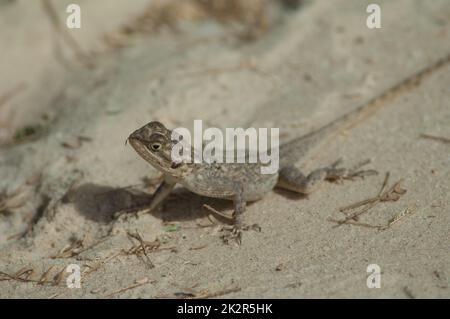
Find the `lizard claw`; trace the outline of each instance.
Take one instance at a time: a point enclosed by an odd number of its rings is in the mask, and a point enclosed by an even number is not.
[[[230,241],[230,240],[234,240],[238,245],[241,245],[242,241],[242,232],[240,228],[236,226],[233,226],[229,228],[223,228],[224,231],[227,232],[220,236],[224,244],[228,245]]]
[[[358,170],[363,166],[368,164],[372,161],[370,160],[365,160],[359,163],[350,169],[340,168],[336,167],[342,162],[339,160],[334,163],[327,169],[327,173],[326,180],[334,182],[341,182],[347,179],[351,180],[358,177],[363,178],[367,176],[376,175],[379,173],[374,170]]]
[[[261,227],[257,224],[256,223],[251,225],[246,225],[242,227],[242,230],[246,230],[245,231],[249,230],[253,230],[259,232],[261,232]]]
[[[221,238],[224,244],[229,244],[230,240],[234,240],[238,245],[242,245],[242,235],[243,231],[254,230],[259,232],[261,231],[261,227],[257,224],[253,224],[251,225],[234,225],[230,227],[223,228],[226,232],[225,234],[221,235]]]

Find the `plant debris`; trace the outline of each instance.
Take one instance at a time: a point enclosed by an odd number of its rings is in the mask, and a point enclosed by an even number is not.
[[[0,195],[0,214],[8,215],[11,214],[13,209],[19,208],[23,206],[29,198],[29,193],[25,191],[22,187],[20,187],[14,192],[10,195],[6,195],[5,193],[1,194]]]
[[[154,252],[159,251],[168,250],[172,252],[176,252],[176,247],[160,247],[162,243],[159,239],[152,241],[147,241],[143,240],[139,233],[137,231],[134,233],[128,232],[127,234],[129,238],[133,245],[131,248],[126,249],[122,249],[119,254],[128,255],[135,255],[140,259],[150,268],[154,268],[154,265],[147,254],[150,252]],[[132,241],[137,239],[138,243],[137,245]]]
[[[151,269],[155,267],[154,265],[148,256],[146,250],[147,246],[150,245],[152,250],[153,249],[159,247],[159,241],[158,243],[152,242],[144,242],[144,241],[140,235],[136,229],[135,235],[129,232],[126,234],[131,238],[138,240],[139,244],[138,249],[134,251],[136,252],[135,253],[139,258],[139,250],[140,250],[145,257],[144,262],[147,266]],[[132,248],[135,249],[136,245]]]
[[[436,141],[447,144],[450,144],[450,138],[442,137],[435,136],[427,134],[421,134],[420,137],[426,139],[428,139]]]
[[[241,288],[239,287],[232,287],[234,288],[230,288],[217,291],[213,292],[206,290],[201,291],[192,298],[196,299],[204,299],[217,297],[226,295],[232,293],[241,291]]]
[[[84,244],[84,240],[76,240],[71,244],[62,249],[57,255],[51,257],[49,257],[53,259],[60,258],[69,258],[74,257],[80,254],[93,248],[109,239],[113,235],[107,235],[96,242],[90,245],[85,247]]]
[[[409,288],[405,286],[403,289],[403,291],[407,297],[411,299],[415,299],[414,295],[412,293]]]
[[[57,254],[49,258],[55,259],[60,258],[70,258],[74,256],[78,255],[83,247],[83,239],[77,239],[79,240],[74,240],[71,244],[67,245],[60,250]]]
[[[157,281],[152,281],[145,277],[146,278],[139,279],[134,281],[134,284],[131,285],[111,292],[106,294],[104,297],[107,298],[111,297],[114,295],[122,293],[128,290],[136,288],[144,285],[149,283],[153,283]]]
[[[365,213],[378,204],[382,202],[395,201],[399,200],[401,196],[407,192],[406,189],[402,189],[400,185],[402,181],[401,179],[388,189],[386,190],[391,173],[387,172],[381,188],[377,196],[356,203],[339,209],[343,213],[347,214],[347,217],[342,220],[329,219],[329,221],[335,222],[337,224],[335,227],[345,224],[349,224],[372,228],[381,228],[390,227],[394,223],[405,216],[411,214],[407,210],[395,217],[389,222],[387,226],[375,226],[367,224],[361,223],[357,223],[358,217]],[[351,211],[358,209],[358,208],[363,207],[361,210],[351,213]]]
[[[181,226],[177,224],[169,224],[164,227],[164,231],[167,232],[175,232],[181,229]]]
[[[89,142],[93,140],[89,137],[83,136],[76,136],[68,139],[61,143],[62,146],[66,148],[73,149],[77,149],[81,147],[84,142]]]
[[[13,137],[14,143],[20,143],[34,139],[41,135],[44,130],[44,127],[40,124],[36,124],[34,125],[27,125],[22,128],[17,130],[14,135]]]
[[[26,283],[27,282],[35,283],[39,285],[43,285],[46,284],[54,286],[59,286],[65,271],[65,267],[63,267],[61,271],[56,275],[53,278],[49,279],[49,275],[55,266],[50,266],[38,279],[34,279],[30,277],[36,272],[33,268],[25,267],[22,268],[13,274],[10,274],[6,272],[0,271],[0,281],[14,281]]]

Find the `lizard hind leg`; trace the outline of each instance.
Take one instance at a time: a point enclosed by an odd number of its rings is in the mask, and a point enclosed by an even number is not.
[[[244,199],[244,187],[242,183],[235,183],[234,187],[235,191],[235,195],[233,199],[234,210],[233,213],[233,224],[231,228],[229,228],[227,233],[222,236],[223,243],[228,243],[230,239],[234,239],[240,246],[242,239],[242,231],[250,230],[251,229],[255,230],[260,231],[260,227],[256,224],[248,226],[244,224],[243,219],[243,214],[246,208],[246,202]]]
[[[308,175],[306,176],[297,168],[293,166],[287,166],[280,169],[279,174],[279,179],[277,185],[277,187],[303,194],[310,194],[315,190],[325,181],[336,181],[346,179],[351,179],[357,177],[363,177],[376,174],[378,173],[373,170],[358,170],[363,166],[371,162],[367,160],[357,164],[356,166],[350,169],[340,168],[336,167],[343,161],[339,160],[327,167],[320,168],[313,171]]]
[[[232,215],[233,219],[233,224],[231,228],[227,229],[225,234],[221,236],[224,243],[228,243],[230,239],[235,239],[238,244],[241,244],[241,239],[242,235],[241,231],[243,223],[242,222],[242,216],[244,212],[246,207],[246,203],[243,198],[243,194],[244,190],[242,183],[235,183],[233,187],[235,194],[233,200],[234,211]]]

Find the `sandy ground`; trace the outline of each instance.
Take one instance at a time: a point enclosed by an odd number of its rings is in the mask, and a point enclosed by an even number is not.
[[[206,20],[192,8],[181,9],[187,18],[175,30],[169,23],[156,32],[134,32],[116,35],[124,23],[132,23],[147,5],[147,1],[79,1],[84,13],[82,30],[70,31],[83,51],[94,54],[87,68],[61,40],[57,46],[54,30],[38,1],[0,1],[0,100],[0,130],[3,146],[0,150],[0,296],[4,298],[145,298],[222,296],[228,298],[261,297],[288,298],[415,298],[450,298],[450,144],[420,137],[421,133],[450,138],[450,66],[443,66],[417,86],[383,104],[381,111],[337,137],[301,166],[306,172],[344,157],[347,166],[368,158],[373,160],[369,167],[378,170],[378,176],[326,185],[306,199],[276,190],[248,207],[244,218],[247,224],[259,223],[262,232],[245,231],[242,246],[222,244],[218,226],[211,225],[204,202],[229,213],[232,207],[227,203],[194,195],[179,187],[156,213],[116,216],[117,212],[146,201],[159,174],[123,143],[130,132],[151,120],[160,120],[169,127],[191,127],[194,119],[201,119],[209,125],[222,128],[242,126],[279,127],[284,141],[315,129],[379,94],[401,80],[450,53],[450,2],[446,0],[422,1],[414,0],[378,1],[382,8],[382,28],[372,30],[365,27],[367,0],[308,1],[297,10],[268,12],[268,29],[251,40],[245,35],[255,16],[244,16],[244,32],[237,21],[223,24],[216,19]],[[337,225],[329,219],[343,219],[339,208],[377,195],[387,172],[390,172],[389,187],[399,180],[406,191],[397,201],[381,202],[359,218],[358,225]],[[81,289],[67,289],[65,268],[70,264],[81,266]],[[378,264],[381,270],[381,289],[369,289],[366,284],[368,264]],[[57,9],[63,22],[66,1],[58,1]],[[382,229],[363,225],[388,225],[390,221],[397,221]],[[105,46],[105,33],[114,38]]]

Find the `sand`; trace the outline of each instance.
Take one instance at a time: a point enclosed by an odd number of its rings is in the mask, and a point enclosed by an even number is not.
[[[262,231],[245,231],[242,245],[222,244],[220,226],[211,222],[205,203],[230,214],[232,208],[229,203],[194,195],[179,187],[157,212],[116,215],[119,211],[145,202],[159,174],[123,142],[132,131],[151,120],[160,120],[169,127],[192,127],[195,118],[213,127],[279,127],[283,142],[313,130],[379,94],[419,70],[450,53],[450,3],[445,0],[426,1],[378,1],[382,9],[382,29],[368,29],[365,24],[367,0],[306,1],[299,9],[283,12],[271,5],[261,20],[252,9],[235,20],[211,14],[211,18],[187,5],[180,10],[183,19],[174,27],[171,20],[157,28],[124,33],[122,26],[135,23],[148,1],[79,1],[83,14],[82,29],[70,31],[85,55],[92,54],[89,65],[73,56],[73,51],[57,37],[39,1],[0,2],[0,44],[3,52],[0,64],[0,96],[13,92],[0,103],[0,195],[0,298],[163,298],[170,297],[291,298],[449,298],[450,258],[450,143],[421,137],[421,133],[450,138],[450,66],[443,66],[418,85],[386,102],[376,114],[337,136],[299,167],[306,172],[344,158],[344,167],[371,158],[368,168],[378,170],[379,175],[340,183],[328,183],[307,198],[276,190],[246,208],[245,223],[259,225]],[[339,208],[377,195],[388,171],[390,186],[401,179],[401,188],[407,190],[397,200],[379,203],[350,225],[337,226],[332,220],[346,217]],[[66,267],[75,264],[81,268],[81,288],[68,289]],[[373,263],[380,267],[381,288],[367,288],[367,267]],[[57,10],[63,22],[68,1],[58,1]],[[263,6],[263,1],[250,1],[249,8]],[[36,134],[27,135],[24,126]]]

